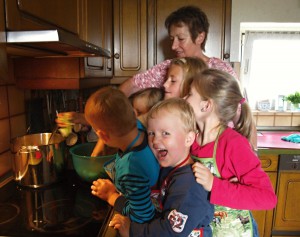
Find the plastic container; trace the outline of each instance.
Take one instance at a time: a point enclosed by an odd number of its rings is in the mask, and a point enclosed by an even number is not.
[[[99,178],[109,178],[104,169],[103,166],[104,163],[114,158],[116,154],[117,150],[112,148],[106,147],[105,148],[102,155],[95,157],[90,156],[96,144],[97,143],[85,143],[81,144],[73,146],[75,147],[70,148],[70,152],[72,156],[73,165],[76,172],[81,179],[87,182],[91,183]]]

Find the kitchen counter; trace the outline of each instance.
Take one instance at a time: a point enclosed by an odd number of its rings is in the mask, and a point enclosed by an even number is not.
[[[280,139],[284,136],[288,136],[292,134],[300,134],[300,132],[290,131],[261,131],[257,133],[257,141],[258,149],[265,148],[287,149],[300,149],[300,143],[294,143],[282,140]]]

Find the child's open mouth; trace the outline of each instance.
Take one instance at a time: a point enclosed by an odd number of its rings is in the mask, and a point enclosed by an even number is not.
[[[158,154],[159,158],[165,157],[167,155],[168,151],[165,149],[160,149],[159,151],[158,149]]]

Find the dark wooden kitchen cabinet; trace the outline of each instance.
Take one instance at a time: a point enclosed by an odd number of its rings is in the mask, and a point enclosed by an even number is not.
[[[144,72],[147,68],[147,61],[148,57],[147,42],[147,17],[148,1],[144,0],[114,0],[114,70],[114,77],[129,77],[137,73]]]
[[[82,36],[81,38],[86,41],[101,47],[110,51],[111,53],[113,50],[113,37],[112,33],[113,29],[113,13],[112,15],[113,8],[113,4],[112,0],[86,0],[84,6],[84,12],[87,16],[84,16],[85,22],[81,32]],[[113,63],[112,58],[99,57],[88,57],[84,59],[85,69],[86,70],[85,77],[113,77]]]
[[[81,22],[81,18],[82,0],[53,0],[49,1],[33,0],[5,0],[6,10],[6,28],[9,30],[37,30],[54,29],[59,27],[70,32],[75,34],[80,35]]]

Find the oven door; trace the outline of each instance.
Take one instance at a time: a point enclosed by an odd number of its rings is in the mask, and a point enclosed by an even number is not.
[[[272,236],[300,236],[300,155],[291,155],[280,155],[278,180],[277,191],[278,202],[276,207],[272,232]]]

